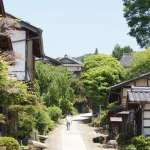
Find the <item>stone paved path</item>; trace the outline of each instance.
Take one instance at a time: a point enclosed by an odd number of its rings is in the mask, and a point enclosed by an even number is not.
[[[87,149],[81,136],[77,126],[77,123],[73,121],[73,122],[69,131],[67,130],[66,129],[65,125],[61,133],[61,138],[62,150],[87,150]]]
[[[55,130],[50,132],[49,137],[46,141],[46,143],[49,148],[44,150],[104,150],[102,147],[102,145],[98,143],[93,143],[93,138],[99,135],[94,131],[95,128],[89,126],[87,123],[88,117],[92,114],[82,114],[75,117],[73,117],[73,122],[72,122],[70,131],[66,130],[66,127],[65,120],[62,120],[57,126]]]

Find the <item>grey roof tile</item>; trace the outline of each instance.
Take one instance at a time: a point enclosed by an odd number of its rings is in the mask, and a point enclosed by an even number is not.
[[[132,61],[132,55],[129,53],[124,53],[120,60],[120,65],[126,68],[127,67],[130,65],[131,65]]]
[[[131,87],[133,88],[129,91],[128,92],[128,98],[129,102],[135,102],[139,103],[144,102],[150,102],[150,87]]]

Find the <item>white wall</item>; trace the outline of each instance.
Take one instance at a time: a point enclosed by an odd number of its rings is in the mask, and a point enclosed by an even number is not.
[[[20,41],[22,42],[17,42],[13,43],[12,44],[14,52],[15,52],[21,56],[21,59],[18,59],[16,60],[17,62],[16,66],[9,67],[10,74],[14,74],[17,75],[19,81],[20,80],[24,80],[25,78],[25,55],[26,41]],[[12,37],[11,36],[11,40],[12,42],[15,41],[26,39],[26,32],[24,31],[14,31],[14,33]]]
[[[81,71],[82,70],[80,66],[65,66],[68,70],[73,71]]]

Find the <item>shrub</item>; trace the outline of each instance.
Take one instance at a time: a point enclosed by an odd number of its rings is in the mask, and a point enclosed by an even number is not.
[[[136,149],[141,150],[150,150],[150,138],[146,138],[146,136],[144,135],[139,135],[141,136],[134,137],[131,142],[132,144],[136,146]]]
[[[42,110],[44,109],[39,109],[36,115],[36,129],[38,129],[39,133],[44,135],[48,133],[48,132],[54,128],[54,121],[51,120],[47,111]]]
[[[76,108],[72,107],[71,114],[73,115],[77,115],[78,114],[78,110]]]
[[[114,101],[116,102],[110,103],[108,104],[107,109],[109,110],[111,108],[115,107],[118,103],[118,101]]]
[[[128,146],[124,149],[127,150],[137,150],[135,146],[132,144]]]
[[[109,122],[107,122],[107,118],[108,110],[104,110],[103,112],[102,110],[102,113],[100,117],[100,125],[105,125]]]
[[[132,137],[131,133],[125,132],[121,133],[120,133],[116,136],[116,140],[118,144],[119,145],[126,145],[131,143],[131,139]]]
[[[6,149],[9,150],[15,149],[16,150],[20,150],[20,146],[18,142],[18,141],[11,137],[0,137],[0,146],[6,146]]]
[[[48,113],[52,120],[57,122],[61,117],[62,113],[61,109],[59,107],[53,106],[55,107],[48,107]]]

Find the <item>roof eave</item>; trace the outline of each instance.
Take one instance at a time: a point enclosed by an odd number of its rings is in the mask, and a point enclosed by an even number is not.
[[[43,30],[32,25],[31,24],[20,19],[21,20],[19,23],[22,28],[25,28],[35,33],[40,33],[42,35]],[[18,18],[13,15],[9,13],[6,13],[6,17],[7,16],[14,19],[18,19],[20,18]]]
[[[2,17],[6,17],[6,14],[4,6],[3,0],[0,0],[0,2],[1,12],[0,12],[2,16]],[[7,36],[8,42],[9,51],[13,50],[12,44],[11,41],[12,40],[8,37]]]
[[[127,81],[122,82],[122,83],[115,85],[111,87],[110,86],[110,90],[114,90],[123,86],[124,85],[137,80],[140,79],[144,78],[148,76],[150,76],[150,72],[146,74],[140,76]]]

